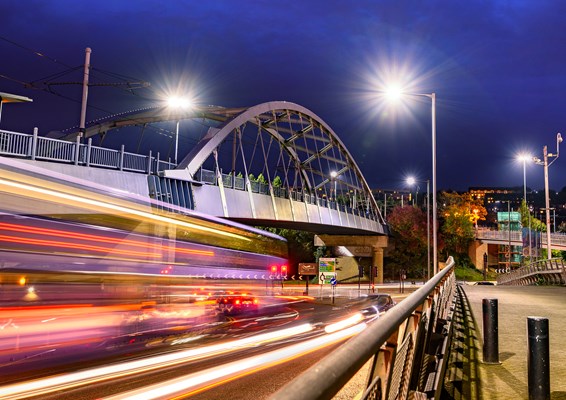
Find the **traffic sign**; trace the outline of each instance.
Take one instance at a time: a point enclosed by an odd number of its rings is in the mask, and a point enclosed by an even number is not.
[[[336,277],[336,272],[320,272],[319,275],[319,284],[329,284],[331,280],[332,279]]]
[[[332,277],[330,280],[330,284],[334,286],[338,283],[337,282],[336,277]]]

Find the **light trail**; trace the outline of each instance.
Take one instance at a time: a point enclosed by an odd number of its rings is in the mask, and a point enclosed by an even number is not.
[[[0,223],[0,229],[17,232],[68,238],[75,239],[83,239],[85,240],[112,244],[114,248],[115,244],[128,245],[134,247],[141,247],[145,249],[149,248],[164,251],[172,250],[179,253],[194,254],[199,255],[214,256],[214,252],[207,250],[202,250],[188,249],[163,245],[155,245],[155,244],[127,239],[121,239],[96,235],[45,228],[5,223]]]
[[[135,209],[118,205],[90,199],[76,195],[59,192],[52,190],[12,181],[4,179],[0,179],[0,186],[11,188],[4,191],[9,193],[16,189],[43,195],[74,202],[125,213],[148,219],[203,231],[247,241],[252,240],[241,235],[191,223]],[[26,197],[33,197],[30,193]]]
[[[113,378],[122,377],[180,364],[241,349],[250,346],[256,346],[260,344],[283,339],[311,331],[314,327],[309,324],[303,324],[298,326],[261,334],[229,342],[182,351],[119,364],[102,367],[26,382],[0,387],[0,398],[4,400],[12,400],[48,394],[54,391],[66,390],[84,385],[108,380]]]
[[[105,398],[105,400],[161,400],[186,397],[219,385],[223,383],[262,369],[286,362],[299,356],[307,354],[357,334],[366,328],[366,324],[362,323],[337,332],[306,341],[277,350],[219,366],[178,378]]]

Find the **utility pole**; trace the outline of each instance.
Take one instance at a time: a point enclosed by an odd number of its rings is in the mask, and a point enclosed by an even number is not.
[[[535,157],[534,156],[533,160],[536,164],[544,166],[545,194],[545,202],[546,224],[547,246],[547,259],[551,260],[552,256],[550,221],[550,207],[549,190],[548,169],[551,164],[559,157],[559,145],[562,141],[561,133],[557,133],[556,140],[556,154],[548,153],[547,146],[543,146],[543,161]],[[549,158],[554,158],[549,164],[548,160]]]
[[[42,84],[51,91],[51,86],[74,85],[82,85],[82,92],[81,109],[79,127],[79,132],[75,135],[80,137],[81,139],[85,137],[86,129],[86,114],[88,95],[88,88],[91,86],[110,86],[114,87],[125,86],[130,90],[151,86],[150,83],[142,81],[136,82],[95,83],[89,83],[91,66],[90,59],[92,51],[88,46],[85,50],[85,59],[83,71],[83,77],[82,82],[73,81],[69,82],[43,82]],[[30,84],[30,87],[39,88],[34,84]],[[76,70],[75,67],[68,72],[72,72]]]
[[[89,76],[90,68],[90,55],[92,51],[88,46],[85,50],[85,59],[83,79],[83,91],[82,96],[81,109],[79,129],[79,135],[82,141],[86,131],[85,127],[86,121],[86,112],[88,93]]]

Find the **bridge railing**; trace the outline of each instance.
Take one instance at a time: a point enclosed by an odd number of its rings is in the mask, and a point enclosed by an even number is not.
[[[122,170],[150,174],[157,174],[161,171],[174,168],[176,164],[161,159],[159,153],[154,157],[151,152],[147,155],[143,155],[127,152],[123,145],[120,150],[111,149],[92,145],[92,139],[88,139],[87,143],[81,143],[79,138],[74,142],[38,136],[38,131],[34,128],[34,134],[29,134],[0,130],[0,155],[36,160],[43,160],[110,169]]]
[[[491,240],[505,242],[511,240],[511,242],[518,242],[522,243],[522,231],[516,231],[496,230],[484,228],[480,228],[476,230],[476,239]],[[566,233],[555,233],[551,233],[551,244],[562,247],[566,247]],[[540,242],[541,246],[545,246],[547,241],[546,234],[545,232],[537,232],[540,236]]]
[[[555,258],[551,259],[540,260],[520,268],[516,269],[505,274],[502,274],[497,277],[497,281],[498,285],[508,285],[521,286],[541,284],[548,285],[562,285],[566,284],[566,272],[564,262],[562,259]]]
[[[307,400],[330,399],[344,387],[354,375],[359,374],[364,366],[369,364],[366,382],[361,399],[376,399],[439,398],[448,361],[448,351],[451,341],[453,305],[456,290],[454,268],[454,260],[450,257],[445,268],[428,281],[424,286],[409,296],[356,336],[275,393],[271,400],[288,400],[303,399]]]
[[[317,204],[321,207],[327,208],[374,220],[376,220],[375,216],[370,215],[359,209],[350,207],[346,204],[337,203],[326,198],[316,196],[305,192],[300,189],[296,190],[290,190],[284,187],[273,187],[273,193],[275,197],[284,198],[315,205]],[[245,178],[229,174],[221,173],[222,184],[226,188],[245,191],[246,187]],[[215,171],[202,168],[197,173],[197,179],[201,182],[210,185],[219,185]],[[270,195],[269,184],[255,181],[250,181],[251,192],[267,195]]]
[[[0,130],[0,155],[30,159],[57,162],[100,168],[110,169],[155,175],[162,171],[175,168],[176,164],[160,159],[160,153],[153,156],[151,150],[147,156],[124,151],[126,150],[123,144],[119,150],[101,147],[92,145],[92,138],[88,139],[86,144],[81,142],[79,137],[74,141],[68,141],[38,136],[37,127],[32,135],[28,134],[3,130]],[[274,187],[273,191],[275,196],[313,204],[367,218],[373,220],[377,220],[376,216],[355,208],[306,193],[301,190],[292,190],[282,187]],[[246,190],[245,178],[222,173],[222,181],[225,187],[229,187],[237,190]],[[214,185],[218,184],[215,171],[201,169],[199,173],[200,181],[207,184]],[[250,181],[252,192],[268,195],[270,194],[269,185],[260,182]]]

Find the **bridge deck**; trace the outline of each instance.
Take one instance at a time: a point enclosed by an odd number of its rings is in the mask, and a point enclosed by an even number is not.
[[[520,287],[498,286],[463,286],[469,302],[469,309],[477,328],[475,335],[471,330],[466,332],[468,337],[462,339],[461,344],[466,340],[467,344],[476,348],[462,352],[464,356],[457,360],[452,359],[452,398],[471,399],[528,399],[528,372],[527,355],[528,351],[527,320],[528,315],[549,318],[550,342],[550,387],[552,399],[566,399],[566,350],[563,341],[566,336],[566,287],[544,287],[536,286]],[[499,350],[500,365],[482,364],[482,302],[484,298],[498,298]],[[454,372],[455,366],[460,369],[460,374]],[[453,354],[459,352],[453,348]],[[454,343],[458,347],[458,339]]]

